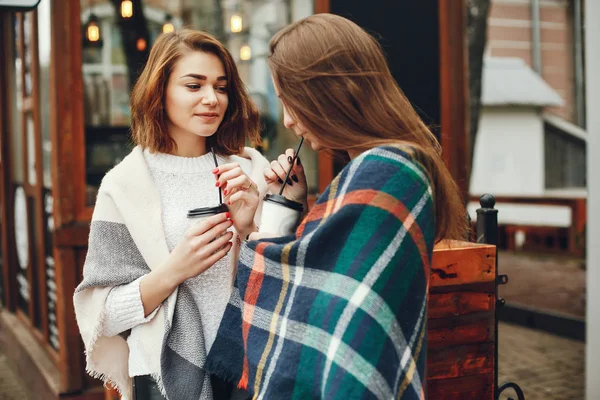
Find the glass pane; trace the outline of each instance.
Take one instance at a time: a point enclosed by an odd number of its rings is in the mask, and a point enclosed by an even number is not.
[[[31,48],[32,40],[32,35],[31,12],[27,13],[24,13],[23,25],[24,37],[24,60],[25,82],[25,94],[27,97],[31,95],[33,88],[32,65],[32,55]]]
[[[11,85],[9,92],[11,98],[9,102],[10,110],[11,129],[9,133],[11,137],[10,145],[11,159],[10,178],[16,188],[9,201],[13,202],[15,225],[15,241],[18,264],[16,278],[16,286],[18,291],[17,300],[17,305],[24,313],[28,314],[29,308],[29,285],[26,274],[28,257],[27,216],[25,195],[22,185],[24,181],[22,142],[22,123],[23,95],[21,82],[23,59],[19,46],[21,38],[21,25],[16,14],[13,14],[14,39],[10,43],[12,47],[12,53],[14,60],[13,68],[11,69],[8,84]]]
[[[10,143],[11,147],[11,178],[13,182],[22,184],[24,180],[23,171],[22,146],[22,137],[21,133],[23,101],[23,97],[21,81],[22,69],[22,57],[18,43],[19,43],[21,35],[21,31],[19,19],[13,13],[14,39],[11,43],[14,60],[14,66],[7,84],[11,85],[9,92],[11,99],[9,103],[11,111],[11,132],[10,130],[11,139]]]
[[[33,186],[37,183],[36,167],[35,146],[36,143],[35,138],[35,130],[33,117],[29,112],[26,117],[27,121],[26,124],[27,146],[27,167],[28,183]]]
[[[38,17],[38,42],[39,64],[39,84],[40,106],[39,110],[40,114],[40,123],[42,139],[43,173],[43,186],[49,189],[52,185],[51,174],[51,151],[52,149],[50,137],[50,53],[51,49],[50,45],[51,41],[51,4],[50,0],[42,0],[39,4],[37,9]]]
[[[126,53],[124,49],[121,31],[117,22],[120,17],[118,3],[109,2],[97,3],[81,0],[81,20],[84,38],[83,47],[84,110],[85,114],[86,162],[86,205],[93,205],[95,200],[98,187],[104,174],[132,150],[129,138],[129,102],[130,92]],[[97,40],[89,40],[90,24],[96,24],[99,30]]]
[[[28,216],[26,195],[23,186],[18,186],[15,191],[14,198],[14,218],[15,240],[18,265],[17,272],[17,284],[19,292],[18,299],[18,305],[21,310],[27,314],[29,310],[30,293],[29,284],[27,277],[27,273],[29,261],[29,257]]]
[[[48,314],[49,340],[50,344],[55,350],[59,351],[59,345],[57,321],[56,310],[56,291],[55,268],[55,261],[53,255],[53,240],[54,224],[52,212],[53,210],[53,199],[52,194],[49,189],[44,189],[44,212],[45,256],[45,265],[47,293]]]

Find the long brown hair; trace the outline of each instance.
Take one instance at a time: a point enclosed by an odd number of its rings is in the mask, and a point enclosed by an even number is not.
[[[317,136],[320,144],[335,152],[351,150],[365,150],[379,145],[392,144],[404,145],[428,172],[434,193],[434,200],[436,227],[436,239],[465,239],[467,229],[466,212],[457,186],[441,158],[441,146],[433,134],[419,117],[393,78],[380,45],[374,38],[353,22],[342,17],[329,14],[317,14],[301,20],[281,30],[271,40],[268,62],[281,99],[291,113],[307,130]]]
[[[247,93],[231,54],[216,38],[205,32],[184,29],[180,31],[161,34],[157,39],[150,52],[148,61],[134,87],[131,96],[131,129],[134,142],[144,148],[148,148],[153,152],[157,151],[167,153],[171,153],[176,145],[167,130],[167,117],[164,105],[165,94],[170,75],[177,60],[188,51],[198,51],[212,54],[218,57],[223,64],[228,82],[228,95],[229,103],[222,122],[214,135],[207,138],[207,148],[213,147],[218,154],[225,155],[239,154],[243,149],[246,138],[257,145],[260,141],[259,120],[259,112]]]

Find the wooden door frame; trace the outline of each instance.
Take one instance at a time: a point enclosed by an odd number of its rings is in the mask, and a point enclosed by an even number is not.
[[[38,12],[36,7],[31,13],[31,30],[32,36],[31,40],[32,64],[32,79],[33,85],[31,114],[33,114],[34,126],[34,148],[36,184],[32,188],[32,197],[34,197],[35,228],[37,239],[34,250],[35,254],[34,260],[37,265],[34,265],[38,272],[37,293],[41,323],[41,331],[45,343],[49,343],[48,309],[47,282],[45,261],[46,251],[46,238],[44,226],[44,166],[42,146],[43,146],[43,138],[41,124],[41,97],[40,93],[41,89],[38,32]]]
[[[466,34],[466,6],[464,1],[448,0],[439,0],[440,79],[441,141],[444,161],[458,185],[465,203],[468,201],[470,160],[469,121],[468,60]]]
[[[56,284],[56,312],[59,335],[59,349],[60,392],[71,392],[84,389],[85,384],[84,380],[85,372],[81,339],[76,321],[73,302],[74,289],[81,279],[76,261],[76,243],[81,241],[77,234],[82,226],[89,227],[89,220],[78,220],[85,198],[84,123],[80,8],[80,2],[68,0],[50,0],[52,9],[61,11],[52,13],[51,34],[50,101],[52,105],[50,136],[53,150],[51,156],[52,188],[54,203],[53,215],[55,228],[53,236]]]
[[[2,33],[0,43],[0,58],[4,64],[0,70],[0,125],[0,168],[0,189],[2,221],[2,234],[3,272],[3,283],[6,303],[5,308],[13,313],[16,309],[17,299],[17,292],[15,287],[12,283],[16,281],[16,261],[12,249],[10,232],[14,232],[14,226],[12,200],[12,185],[9,172],[12,164],[12,157],[10,153],[11,144],[12,120],[8,82],[10,78],[8,65],[12,62],[12,57],[8,51],[13,47],[8,45],[8,41],[14,39],[11,33],[12,25],[11,13],[0,13],[0,32]]]

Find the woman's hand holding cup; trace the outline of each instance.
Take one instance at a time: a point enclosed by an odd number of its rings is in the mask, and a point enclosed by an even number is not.
[[[231,217],[235,228],[242,239],[248,236],[251,232],[256,231],[256,227],[254,223],[254,219],[257,208],[260,201],[257,185],[245,174],[239,164],[235,163],[230,163],[219,166],[212,171],[216,178],[216,186],[223,190],[224,202],[227,203]]]
[[[231,240],[234,234],[230,231],[227,231],[233,224],[229,217],[228,213],[222,213],[205,218],[197,223],[190,226],[181,241],[170,254],[165,266],[173,271],[178,285],[187,279],[197,276],[209,268],[228,253],[232,245]]]
[[[290,168],[294,159],[295,153],[294,149],[289,148],[275,160],[271,162],[270,168],[264,169],[264,176],[270,193],[278,194]],[[304,169],[299,158],[297,158],[284,189],[282,195],[288,199],[303,204],[305,211],[308,210],[307,201],[308,187]]]

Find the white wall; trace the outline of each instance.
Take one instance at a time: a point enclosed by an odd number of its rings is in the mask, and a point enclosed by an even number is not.
[[[531,196],[542,195],[544,191],[544,140],[543,123],[538,109],[529,107],[484,107],[482,111],[475,148],[475,154],[470,186],[470,193],[476,195],[491,193],[497,196],[512,196],[516,195]]]
[[[587,315],[586,322],[587,326],[586,373],[586,400],[593,400],[600,399],[600,245],[600,191],[600,50],[600,1],[594,0],[586,0],[585,5],[585,36],[587,112],[587,130],[589,134],[587,153],[588,189],[587,264]]]

